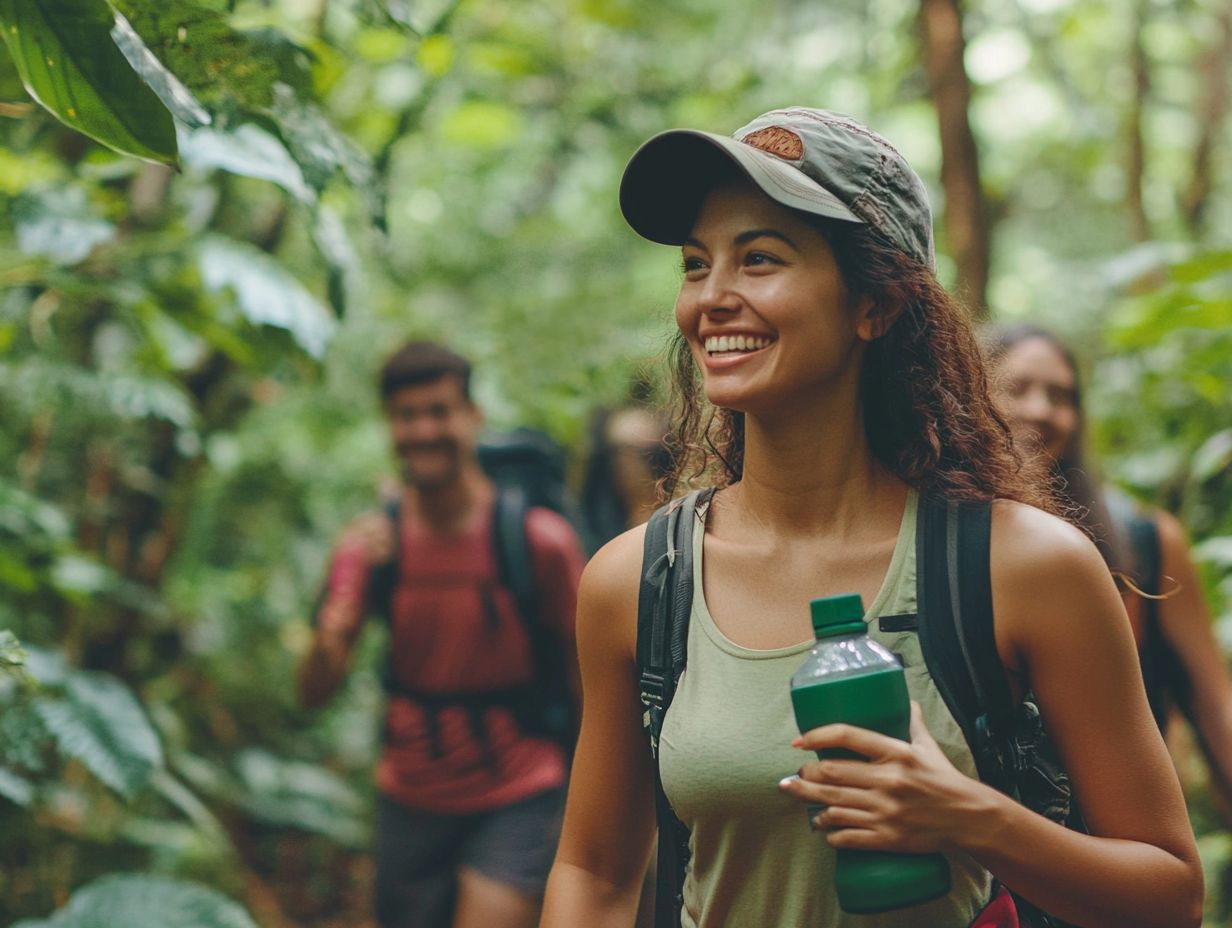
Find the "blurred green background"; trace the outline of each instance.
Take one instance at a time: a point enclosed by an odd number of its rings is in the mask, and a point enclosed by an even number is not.
[[[391,474],[372,378],[384,355],[408,335],[444,338],[476,361],[479,397],[495,425],[538,425],[578,450],[590,410],[621,400],[633,375],[660,376],[679,261],[626,229],[615,205],[620,170],[640,141],[679,124],[729,133],[760,111],[797,102],[852,113],[894,141],[928,183],[937,214],[940,273],[983,317],[1036,321],[1062,331],[1086,359],[1096,447],[1107,474],[1139,496],[1179,514],[1193,534],[1221,640],[1232,647],[1232,10],[1227,0],[764,0],[756,4],[706,0],[2,0],[7,53],[0,52],[0,567],[0,675],[0,924],[71,926],[101,905],[116,925],[145,926],[158,893],[195,912],[201,925],[359,925],[367,923],[369,774],[375,749],[378,631],[343,698],[317,718],[295,708],[292,671],[310,636],[307,617],[333,536]],[[1223,886],[1232,851],[1198,762],[1180,755],[1208,874],[1208,925],[1232,925],[1232,890]],[[117,153],[58,121],[24,91],[21,76],[62,96],[42,99],[67,122],[148,160]]]

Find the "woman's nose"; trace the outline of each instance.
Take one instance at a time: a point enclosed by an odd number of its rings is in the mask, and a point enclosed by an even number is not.
[[[728,313],[739,309],[739,298],[734,289],[732,275],[716,267],[707,274],[698,297],[701,311],[708,313]]]
[[[1048,421],[1052,415],[1052,408],[1050,403],[1042,390],[1030,390],[1019,398],[1016,411],[1017,417],[1027,422],[1039,423]]]

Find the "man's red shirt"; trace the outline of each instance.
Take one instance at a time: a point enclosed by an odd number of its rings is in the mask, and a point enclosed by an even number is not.
[[[405,508],[400,523],[400,565],[390,604],[391,670],[401,685],[426,693],[458,693],[510,688],[531,683],[534,671],[527,623],[517,614],[512,593],[501,584],[491,528],[493,506],[482,507],[461,533],[447,536],[435,533]],[[437,708],[435,739],[427,710],[410,698],[392,694],[386,710],[386,740],[376,771],[377,784],[383,793],[413,808],[449,814],[465,814],[503,807],[564,783],[567,775],[564,751],[555,742],[523,734],[508,707],[491,705],[483,710],[479,733],[469,711],[456,705]],[[527,514],[526,531],[532,558],[540,622],[562,635],[562,646],[573,652],[577,586],[584,560],[577,538],[567,521],[553,511],[536,507]],[[331,566],[328,610],[336,622],[344,613],[349,621],[361,622],[366,581],[357,576],[356,561],[365,562],[360,542],[341,544]]]

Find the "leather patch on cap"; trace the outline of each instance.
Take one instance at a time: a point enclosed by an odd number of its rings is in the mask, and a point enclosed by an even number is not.
[[[798,161],[803,155],[803,144],[799,136],[790,130],[779,126],[771,126],[752,132],[739,140],[785,160]]]

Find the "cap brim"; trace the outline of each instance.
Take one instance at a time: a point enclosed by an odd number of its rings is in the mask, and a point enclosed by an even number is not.
[[[643,144],[628,163],[620,186],[619,203],[626,220],[639,235],[661,244],[680,245],[688,238],[704,198],[728,165],[735,167],[770,198],[787,207],[842,221],[862,223],[837,197],[789,163],[773,155],[729,137],[692,130],[664,131]]]

